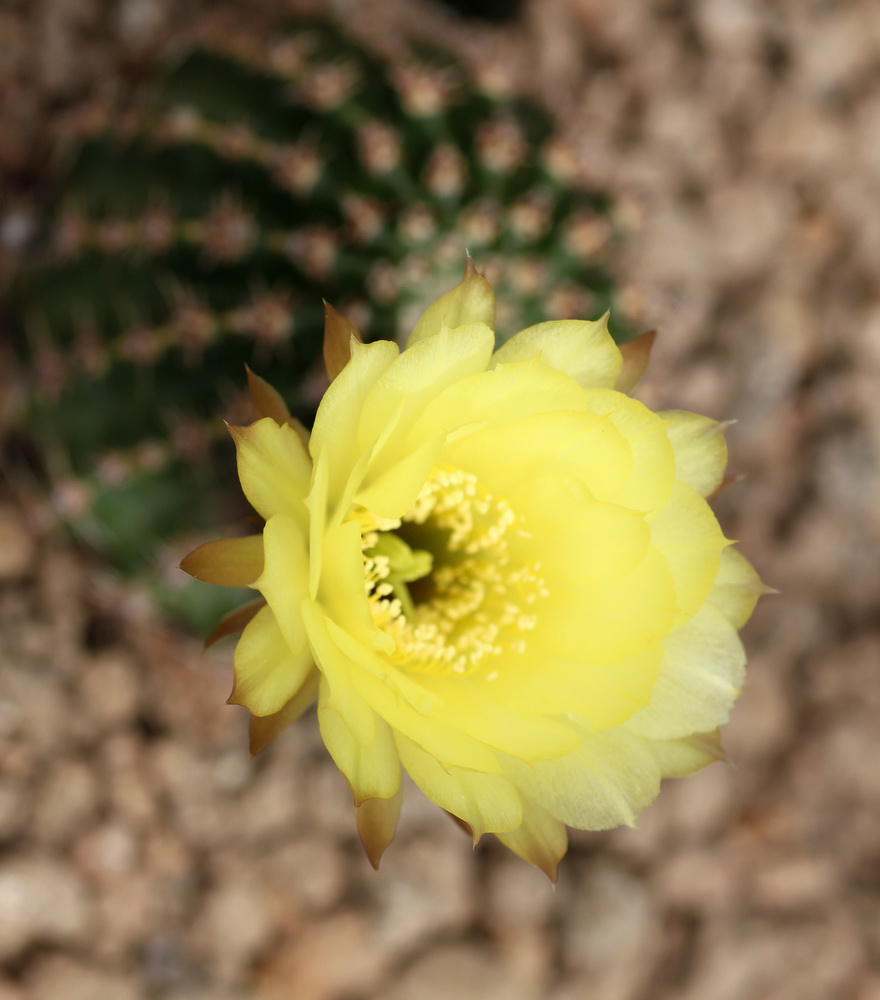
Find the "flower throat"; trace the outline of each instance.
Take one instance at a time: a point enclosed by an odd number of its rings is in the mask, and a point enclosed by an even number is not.
[[[481,487],[475,476],[458,469],[437,466],[427,479],[411,510],[401,519],[369,519],[362,534],[365,587],[375,624],[395,640],[394,660],[408,668],[432,673],[467,675],[483,669],[488,680],[498,675],[491,662],[502,653],[524,653],[528,634],[537,624],[536,605],[547,593],[538,563],[515,560],[510,551],[514,537],[529,537],[510,506]]]

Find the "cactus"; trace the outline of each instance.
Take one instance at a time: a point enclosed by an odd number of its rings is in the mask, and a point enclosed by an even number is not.
[[[46,223],[45,252],[19,275],[13,292],[22,327],[18,347],[33,376],[28,426],[43,448],[59,506],[76,531],[125,572],[155,571],[163,544],[184,532],[212,531],[239,513],[233,496],[218,490],[214,451],[225,446],[219,415],[241,420],[245,363],[271,379],[302,418],[308,420],[322,328],[322,298],[332,302],[371,338],[407,333],[421,309],[458,280],[466,247],[512,311],[497,322],[507,333],[550,317],[599,315],[611,305],[614,288],[608,262],[614,234],[609,198],[577,183],[572,155],[558,139],[546,112],[467,73],[445,52],[414,44],[406,58],[387,64],[325,22],[297,22],[260,47],[244,42],[196,50],[178,58],[146,92],[79,138],[57,183],[57,196]],[[230,497],[225,511],[209,506],[218,495]]]

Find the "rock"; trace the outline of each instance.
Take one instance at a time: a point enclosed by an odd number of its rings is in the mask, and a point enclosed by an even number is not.
[[[34,856],[14,859],[0,866],[0,960],[12,958],[27,948],[39,944],[70,944],[83,941],[93,926],[93,902],[83,882],[65,864],[46,858]]]
[[[266,948],[275,930],[271,903],[268,893],[249,871],[220,877],[219,883],[207,894],[194,936],[198,951],[208,956],[209,966],[217,972],[222,981],[239,983],[250,965]]]
[[[79,692],[83,712],[100,732],[120,727],[130,721],[138,710],[140,686],[139,679],[140,667],[133,657],[119,650],[115,650],[94,657],[82,665],[78,674]]]
[[[81,760],[61,760],[53,768],[40,789],[36,798],[33,825],[33,836],[51,844],[66,844],[81,831],[93,816],[98,805],[99,795],[98,785],[94,770]]]
[[[334,1000],[350,995],[367,996],[374,990],[387,968],[389,955],[386,949],[378,946],[370,917],[352,910],[343,910],[331,916],[304,926],[291,937],[285,938],[258,971],[256,995],[262,1000],[289,1000],[293,998],[307,998],[311,1000]]]
[[[142,1000],[146,996],[135,983],[130,975],[104,970],[81,962],[65,955],[48,955],[38,959],[27,974],[27,983],[31,1000],[122,1000]]]
[[[279,900],[280,905],[295,911],[316,912],[326,911],[339,901],[348,886],[350,868],[349,859],[339,847],[325,839],[305,838],[282,845],[263,860],[262,867],[266,881]]]
[[[485,1000],[490,997],[494,1000],[535,1000],[537,994],[513,975],[486,949],[468,944],[438,946],[418,959],[401,973],[395,976],[391,985],[381,992],[382,1000]]]

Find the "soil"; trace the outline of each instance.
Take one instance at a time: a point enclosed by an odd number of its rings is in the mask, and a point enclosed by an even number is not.
[[[751,674],[724,740],[732,762],[667,786],[634,830],[575,835],[555,892],[541,875],[489,842],[471,851],[461,832],[413,792],[398,836],[376,876],[357,845],[348,790],[321,748],[314,719],[304,720],[252,763],[247,760],[243,714],[226,706],[231,652],[208,655],[156,618],[142,600],[50,531],[43,501],[28,483],[7,475],[0,501],[0,957],[0,1000],[635,1000],[880,1000],[880,786],[875,773],[880,747],[880,506],[880,212],[880,7],[870,0],[530,0],[512,26],[469,25],[415,3],[332,3],[356,29],[393,38],[393,26],[412,21],[450,37],[468,59],[499,58],[552,105],[579,146],[588,175],[619,193],[633,233],[623,271],[631,295],[660,335],[642,397],[653,406],[691,409],[739,421],[729,432],[732,469],[746,477],[717,500],[723,526],[781,595],[764,599],[744,634]],[[142,77],[163,45],[215,28],[224,11],[158,0],[8,0],[0,9],[0,254],[15,255],[69,117]]]

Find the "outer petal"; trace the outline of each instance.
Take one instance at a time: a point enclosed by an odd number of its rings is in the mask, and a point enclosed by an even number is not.
[[[325,392],[317,412],[310,439],[309,449],[316,465],[321,454],[327,452],[329,496],[340,497],[345,493],[348,480],[362,453],[357,437],[357,430],[364,401],[380,376],[400,354],[396,344],[385,340],[363,345],[353,341],[351,359]]]
[[[721,485],[726,467],[728,454],[724,434],[727,424],[699,415],[683,411],[668,411],[658,414],[666,421],[668,434],[674,450],[677,476],[704,497],[708,497]]]
[[[490,285],[474,266],[472,259],[468,256],[464,276],[460,284],[432,304],[417,323],[406,345],[407,350],[417,343],[438,333],[444,326],[450,328],[479,323],[495,329],[495,296]]]
[[[650,741],[633,734],[614,729],[585,737],[579,750],[558,760],[537,762],[528,767],[511,760],[506,763],[508,772],[525,793],[561,822],[579,829],[598,830],[633,824],[637,814],[654,799],[659,788],[661,769],[651,749]]]
[[[623,360],[619,349],[608,332],[607,315],[596,321],[565,320],[545,322],[525,329],[515,335],[496,352],[493,359],[496,363],[505,363],[537,357],[552,367],[567,374],[585,388],[614,388],[621,371]]]
[[[257,579],[263,570],[263,544],[261,534],[238,538],[219,540],[205,543],[186,556],[179,567],[195,578],[207,583],[235,587],[250,587]]]
[[[395,737],[403,765],[416,784],[431,800],[469,824],[476,842],[485,832],[501,832],[516,829],[523,821],[522,801],[514,785],[505,777],[456,767],[444,769],[436,759],[400,733],[396,733]]]
[[[300,603],[307,592],[308,559],[303,534],[295,518],[286,514],[278,514],[268,521],[263,532],[264,552],[264,571],[254,585],[262,593],[273,613],[292,653],[297,654],[306,644],[305,632],[300,613]]]
[[[523,821],[520,827],[511,831],[497,833],[498,839],[512,851],[525,860],[537,866],[555,883],[557,879],[558,863],[566,852],[568,845],[567,831],[564,824],[557,820],[531,800],[523,800]]]
[[[756,571],[740,552],[729,546],[722,552],[718,574],[708,599],[710,603],[717,607],[736,628],[741,628],[750,616],[760,595],[772,592],[760,579]]]
[[[259,598],[235,609],[224,616],[205,640],[204,649],[206,650],[222,639],[240,632],[266,604],[265,599]]]
[[[369,799],[389,799],[397,793],[400,780],[400,760],[390,727],[376,715],[372,721],[372,731],[366,739],[363,726],[349,727],[348,698],[340,698],[324,678],[320,683],[318,713],[321,735],[328,750],[348,782],[357,805]]]
[[[646,519],[650,526],[652,543],[664,556],[674,581],[677,608],[682,615],[690,617],[699,610],[709,593],[717,576],[722,550],[730,544],[724,537],[714,515],[705,500],[683,482],[676,482],[669,503],[657,512],[647,515]]]
[[[304,642],[295,651],[289,647],[270,607],[263,607],[246,627],[236,647],[234,659],[235,683],[228,702],[246,707],[256,716],[269,716],[281,711],[300,689],[313,668],[311,652]]]
[[[313,669],[298,692],[276,713],[263,717],[252,716],[249,725],[249,747],[251,756],[257,755],[285,729],[298,719],[313,703],[317,695],[319,672]]]
[[[246,427],[229,427],[237,448],[239,478],[247,499],[258,513],[267,520],[276,514],[285,513],[294,516],[300,524],[305,524],[305,510],[302,502],[308,491],[312,470],[311,462],[299,436],[289,425],[279,425],[272,418],[266,417]]]
[[[739,693],[744,678],[745,654],[735,629],[714,606],[707,603],[692,620],[675,631],[665,640],[663,664],[649,704],[626,723],[626,728],[641,735],[659,739],[680,738],[692,733],[709,731],[726,722],[732,705]]]

